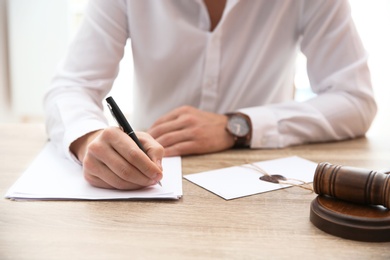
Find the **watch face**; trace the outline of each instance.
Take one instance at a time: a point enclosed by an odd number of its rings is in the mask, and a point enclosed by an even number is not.
[[[246,136],[249,132],[250,131],[249,126],[246,120],[242,117],[238,115],[232,115],[234,116],[230,117],[228,124],[228,130],[233,134],[238,137],[242,137]]]

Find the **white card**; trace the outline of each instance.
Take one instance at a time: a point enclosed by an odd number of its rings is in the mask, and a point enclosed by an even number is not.
[[[287,184],[273,183],[261,180],[259,178],[264,175],[257,169],[253,165],[255,165],[266,171],[270,175],[281,175],[287,178],[287,181],[294,182],[295,184],[312,182],[317,164],[311,161],[296,156],[254,163],[252,165],[248,164],[199,173],[186,175],[185,174],[184,178],[194,183],[227,200],[275,190],[291,186]]]

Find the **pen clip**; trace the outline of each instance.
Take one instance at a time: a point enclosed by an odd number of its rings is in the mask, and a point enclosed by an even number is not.
[[[107,102],[107,106],[108,106],[110,112],[117,123],[120,129],[123,131],[123,129],[118,120],[114,112],[113,113],[112,105],[111,107],[110,103]]]

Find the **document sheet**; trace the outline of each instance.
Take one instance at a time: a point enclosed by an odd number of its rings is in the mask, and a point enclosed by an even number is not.
[[[81,166],[59,154],[55,149],[53,145],[49,142],[22,175],[7,192],[5,197],[11,199],[37,199],[76,200],[98,200],[121,199],[179,199],[182,195],[182,181],[181,158],[177,157],[164,158],[162,162],[164,172],[164,176],[161,181],[162,187],[157,184],[143,189],[132,191],[123,191],[99,188],[91,186],[83,177]]]
[[[318,164],[296,156],[259,162],[209,171],[186,175],[185,174],[184,178],[194,183],[227,200],[275,190],[305,183],[312,182],[317,165]],[[260,179],[260,178],[266,175],[279,175],[285,178],[278,183],[274,183]]]

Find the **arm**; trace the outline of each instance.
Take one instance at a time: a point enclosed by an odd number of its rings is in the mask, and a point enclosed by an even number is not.
[[[45,97],[44,103],[47,116],[46,124],[49,137],[52,142],[69,157],[79,161],[83,166],[84,177],[92,185],[103,188],[134,189],[155,184],[162,178],[161,160],[164,152],[162,147],[148,135],[144,133],[139,133],[139,137],[146,150],[147,155],[124,133],[118,128],[109,128],[103,111],[102,100],[110,90],[118,71],[119,63],[123,55],[123,51],[128,35],[126,9],[123,1],[113,1],[95,0],[89,2],[83,23],[64,60],[60,65],[59,69]]]
[[[274,148],[305,143],[338,140],[357,137],[365,134],[371,124],[376,112],[376,106],[371,85],[369,70],[367,66],[367,56],[353,23],[347,1],[306,1],[302,13],[300,28],[300,32],[302,36],[301,49],[307,58],[308,74],[312,90],[317,96],[305,102],[289,102],[260,107],[242,109],[241,111],[251,116],[253,128],[252,148]]]
[[[251,148],[276,148],[305,143],[347,139],[363,135],[368,129],[376,113],[376,107],[371,86],[369,71],[367,65],[367,57],[353,24],[347,1],[303,1],[300,20],[297,24],[297,30],[302,39],[301,48],[308,60],[308,73],[313,91],[318,96],[305,102],[299,102],[291,101],[244,108],[238,110],[250,116],[253,128]],[[174,110],[161,118],[149,129],[149,133],[159,141],[167,150],[167,154],[171,153],[170,149],[174,146],[183,148],[185,141],[187,144],[186,149],[180,149],[175,152],[185,154],[212,152],[226,149],[232,146],[232,140],[227,138],[224,131],[225,126],[222,122],[217,127],[215,123],[223,119],[223,115],[213,114],[214,119],[210,120],[211,116],[203,116],[201,111],[187,110],[178,115]],[[193,124],[180,124],[179,120],[186,117],[188,122],[197,122],[204,126],[210,122],[215,126],[198,128],[198,131],[209,132],[203,135],[205,139],[199,140],[200,134],[195,134],[194,127],[189,126]],[[189,146],[189,139],[196,142]],[[190,130],[187,134],[183,134],[185,129]],[[273,89],[266,85],[265,89]]]
[[[53,79],[44,99],[44,104],[46,115],[46,124],[49,137],[52,142],[69,157],[73,156],[69,151],[70,144],[78,138],[90,132],[105,128],[109,125],[103,113],[102,100],[109,91],[118,72],[119,63],[123,55],[125,43],[128,37],[126,9],[122,1],[103,1],[95,0],[88,3],[83,23]]]

